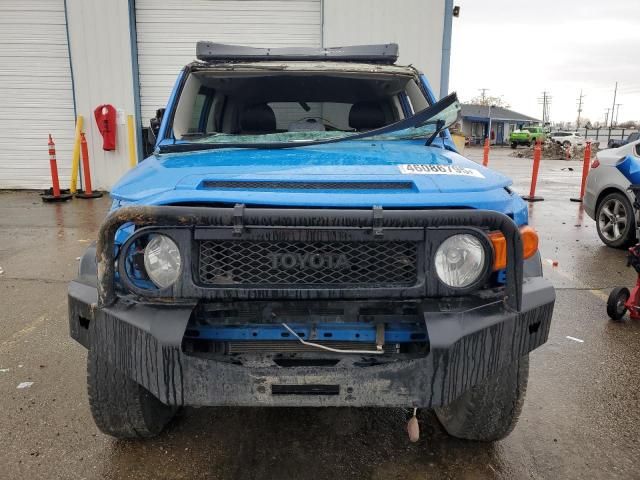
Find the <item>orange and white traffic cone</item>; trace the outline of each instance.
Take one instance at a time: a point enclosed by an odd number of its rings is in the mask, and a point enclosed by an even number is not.
[[[95,198],[99,198],[104,195],[100,192],[96,192],[92,190],[91,177],[90,172],[88,148],[86,140],[84,133],[80,133],[81,137],[81,141],[82,163],[84,178],[84,191],[80,190],[74,195],[78,198],[86,199]]]
[[[68,190],[60,190],[56,155],[55,144],[50,133],[48,142],[50,167],[52,182],[52,188],[45,190],[41,197],[44,202],[56,202],[65,201],[71,199],[72,197]]]

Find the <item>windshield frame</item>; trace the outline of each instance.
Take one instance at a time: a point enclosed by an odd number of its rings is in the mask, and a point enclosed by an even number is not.
[[[159,153],[161,148],[186,142],[184,140],[176,139],[173,132],[173,124],[176,110],[186,83],[191,74],[202,71],[209,71],[234,73],[267,71],[272,72],[320,72],[333,71],[343,73],[388,73],[408,76],[413,78],[418,88],[429,105],[436,104],[436,99],[424,75],[412,65],[386,65],[357,62],[318,61],[310,62],[305,61],[251,62],[209,62],[195,61],[182,68],[172,90],[160,121],[160,128],[155,136],[154,153]],[[403,105],[406,114],[409,107]]]

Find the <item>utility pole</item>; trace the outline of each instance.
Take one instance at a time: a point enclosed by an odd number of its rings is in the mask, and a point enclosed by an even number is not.
[[[481,93],[481,105],[485,105],[486,103],[486,92],[490,89],[486,88],[482,88],[480,89],[479,89]]]
[[[542,105],[543,109],[542,120],[544,126],[549,122],[550,116],[550,107],[552,96],[546,91],[542,91],[542,97],[538,98],[538,103]]]
[[[611,118],[610,127],[613,127],[614,117],[615,108],[616,104],[616,98],[617,92],[618,82],[616,82],[615,85],[613,100],[613,103],[611,111]]]
[[[607,107],[605,114],[605,119],[604,123],[605,127],[608,125],[608,121],[610,109],[608,108]]]
[[[616,103],[616,108],[615,123],[616,127],[618,123],[618,117],[620,106],[623,104],[618,103],[617,105]]]
[[[492,106],[493,105],[489,104],[488,121],[488,133],[487,137],[489,138],[489,141],[491,141],[491,123],[492,125],[491,112]]]
[[[584,94],[583,96],[583,92],[581,89],[579,98],[577,99],[578,103],[578,107],[577,112],[578,113],[577,117],[576,126],[576,130],[580,128],[580,121],[582,109],[583,100]]]
[[[491,132],[491,105],[489,105],[488,121],[487,128],[487,132],[485,138],[490,138]],[[480,88],[481,96],[481,105],[486,106],[487,102],[486,101],[486,92],[490,89],[486,88]]]

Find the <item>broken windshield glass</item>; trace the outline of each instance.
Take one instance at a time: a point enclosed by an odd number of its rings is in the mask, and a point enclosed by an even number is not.
[[[376,141],[422,139],[426,139],[438,131],[448,127],[458,121],[461,108],[456,94],[452,93],[440,101],[424,109],[409,117],[383,127],[364,132],[344,131],[294,131],[260,134],[234,134],[216,133],[191,139],[183,142],[159,146],[161,153],[168,152],[202,150],[221,148],[249,148],[266,149],[291,148],[330,143],[348,140],[372,140]]]

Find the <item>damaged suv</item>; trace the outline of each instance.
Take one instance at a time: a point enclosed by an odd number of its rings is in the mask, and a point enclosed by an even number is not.
[[[397,44],[329,49],[262,49],[198,42],[196,60],[181,71],[156,133],[155,151],[112,189],[113,205],[95,243],[82,258],[78,278],[69,285],[70,335],[88,349],[88,388],[91,411],[100,430],[118,438],[158,435],[180,406],[372,406],[434,409],[445,430],[459,438],[490,441],[505,437],[516,423],[527,385],[529,353],[547,340],[555,298],[554,289],[542,276],[537,233],[529,227],[526,204],[509,188],[511,180],[458,155],[447,129],[459,119],[460,106],[454,93],[437,102],[424,76],[413,67],[396,65]]]

